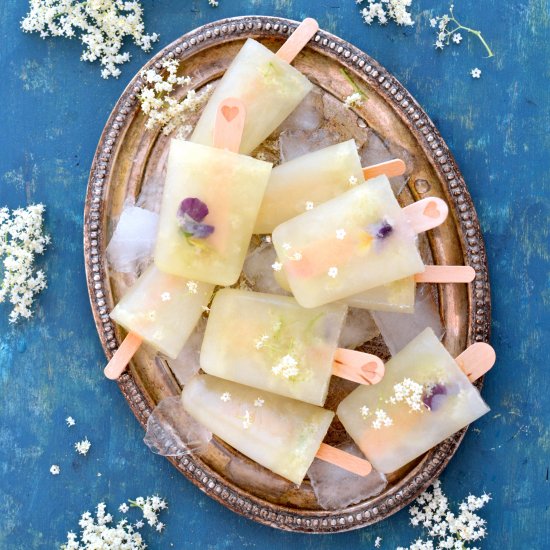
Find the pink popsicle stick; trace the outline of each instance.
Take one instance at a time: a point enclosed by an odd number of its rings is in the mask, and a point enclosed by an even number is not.
[[[298,54],[315,34],[318,30],[319,26],[316,20],[311,18],[305,18],[276,53],[276,56],[280,59],[290,64]]]
[[[359,351],[346,349],[342,348],[338,348],[335,353],[333,365],[333,375],[361,384],[373,385],[381,381],[385,372],[384,364],[380,358],[374,355]]]
[[[421,233],[434,228],[442,224],[448,216],[448,206],[441,198],[431,197],[413,203],[403,208],[403,212],[416,233]]]
[[[116,380],[122,373],[125,369],[127,365],[142,344],[142,338],[136,332],[129,332],[126,337],[113,356],[107,365],[104,370],[104,375],[111,380]]]
[[[392,159],[392,160],[369,166],[363,168],[363,175],[366,180],[382,175],[389,177],[399,176],[404,174],[406,170],[406,166],[403,160],[399,159]]]
[[[322,442],[316,455],[316,457],[324,461],[335,465],[345,470],[363,477],[372,472],[372,465],[366,460],[331,446]]]
[[[420,283],[468,283],[474,280],[475,276],[475,270],[470,266],[454,266],[432,265],[425,265],[425,271],[414,275],[415,282]]]

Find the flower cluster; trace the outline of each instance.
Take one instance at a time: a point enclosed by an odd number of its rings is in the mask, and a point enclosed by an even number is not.
[[[122,73],[117,66],[129,61],[131,55],[127,52],[121,53],[125,37],[131,37],[136,45],[148,52],[159,37],[156,33],[146,35],[143,20],[143,12],[140,2],[136,0],[30,0],[30,10],[21,22],[21,29],[26,32],[39,32],[42,39],[51,36],[72,38],[77,36],[85,47],[80,60],[93,62],[99,60],[102,67],[101,74],[102,78],[117,77]]]
[[[392,20],[398,25],[405,26],[413,26],[414,22],[408,9],[412,4],[412,0],[368,0],[368,5],[360,11],[363,19],[369,25],[378,20],[379,24],[383,25]],[[363,0],[356,0],[356,4],[363,4]]]
[[[437,37],[434,47],[441,50],[453,43],[457,45],[461,43],[463,39],[461,31],[469,33],[477,37],[485,48],[489,57],[493,57],[493,52],[479,30],[473,29],[462,25],[456,18],[454,14],[454,5],[450,4],[449,13],[444,15],[435,17],[430,19],[430,26],[436,30]]]
[[[16,322],[20,317],[29,319],[32,315],[31,309],[35,295],[47,287],[45,273],[40,270],[34,272],[35,255],[43,253],[50,242],[50,237],[43,234],[43,214],[46,208],[41,204],[36,204],[23,209],[16,209],[12,213],[6,208],[0,208],[0,303],[9,301],[13,307],[9,317],[10,322]]]
[[[145,125],[147,129],[161,128],[165,135],[169,135],[177,128],[184,126],[189,114],[197,112],[206,102],[212,91],[212,85],[206,86],[205,90],[197,94],[195,90],[189,90],[184,99],[180,101],[171,95],[177,86],[189,86],[192,79],[188,76],[177,76],[180,60],[172,59],[165,59],[162,63],[160,72],[153,69],[144,70],[140,73],[145,85],[138,95],[142,111],[148,117]],[[165,71],[164,76],[161,72]]]
[[[344,106],[347,110],[348,109],[354,106],[356,107],[360,107],[363,103],[363,97],[360,93],[356,92],[354,92],[346,97],[344,101]]]
[[[475,513],[486,505],[490,500],[490,496],[484,493],[480,498],[470,495],[458,505],[460,513],[456,515],[449,508],[448,500],[442,491],[440,481],[438,480],[432,485],[432,492],[428,490],[421,494],[416,501],[416,505],[410,507],[411,525],[416,526],[421,526],[427,531],[428,540],[418,539],[408,548],[400,547],[396,550],[441,550],[445,549],[476,550],[476,547],[467,547],[465,543],[479,540],[485,537],[487,533],[485,521]]]
[[[220,396],[220,400],[224,402],[228,402],[231,400],[231,396],[230,392],[225,392]]]
[[[89,511],[82,514],[79,524],[81,530],[80,537],[73,532],[68,532],[66,543],[61,546],[61,550],[89,550],[93,549],[112,550],[141,550],[147,547],[142,537],[138,530],[144,526],[144,521],[138,520],[133,526],[126,518],[113,525],[113,516],[106,512],[106,503],[99,503],[96,508],[95,518]],[[134,501],[130,500],[130,505],[141,509],[145,520],[159,532],[163,530],[164,524],[158,521],[158,514],[167,508],[166,502],[157,496],[145,498],[139,497]],[[125,514],[129,509],[128,504],[124,503],[118,509]]]
[[[289,379],[297,376],[299,372],[298,362],[292,355],[288,354],[283,356],[277,364],[272,367],[273,374],[278,375],[282,375],[284,378]]]
[[[91,447],[91,442],[85,436],[85,439],[76,443],[75,444],[75,448],[78,453],[85,456],[89,451]]]
[[[409,406],[410,410],[419,412],[423,410],[423,386],[415,382],[409,378],[405,378],[402,382],[394,385],[394,394],[385,402],[394,405],[404,401]]]

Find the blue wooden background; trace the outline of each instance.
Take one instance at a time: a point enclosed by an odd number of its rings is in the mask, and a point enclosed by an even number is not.
[[[76,530],[79,514],[104,500],[114,513],[123,500],[157,492],[169,501],[165,534],[143,531],[151,548],[221,549],[226,548],[280,548],[323,549],[372,548],[376,536],[382,536],[384,549],[409,544],[416,533],[409,525],[405,510],[381,524],[351,533],[319,537],[283,533],[240,518],[203,495],[163,459],[151,454],[142,442],[143,433],[117,389],[102,377],[103,356],[91,317],[85,283],[82,248],[82,212],[89,167],[104,122],[128,80],[149,57],[132,46],[133,59],[118,80],[102,81],[97,66],[79,62],[79,42],[55,39],[43,41],[18,29],[28,3],[21,0],[0,0],[0,205],[18,206],[41,201],[47,205],[47,227],[54,241],[43,260],[50,286],[39,298],[35,319],[13,327],[7,323],[8,308],[0,305],[0,374],[1,392],[0,457],[0,549],[54,548],[64,541],[67,530]],[[441,53],[433,49],[434,36],[427,19],[448,7],[445,2],[414,0],[413,10],[417,23],[414,28],[364,26],[354,0],[222,0],[215,10],[204,0],[144,0],[147,30],[161,33],[159,48],[195,27],[218,18],[252,13],[318,19],[321,27],[339,35],[368,52],[404,83],[434,120],[456,156],[476,204],[488,248],[493,296],[493,343],[498,352],[498,365],[488,378],[483,392],[493,411],[475,425],[442,478],[445,490],[455,502],[470,493],[490,492],[494,498],[484,513],[491,534],[482,547],[490,549],[549,549],[549,397],[548,355],[543,351],[550,338],[548,308],[550,303],[548,233],[550,158],[549,106],[550,12],[548,0],[466,0],[454,3],[465,24],[482,29],[497,56],[489,61],[479,43],[472,39]],[[86,435],[93,444],[88,456],[75,455],[72,444]],[[473,80],[468,72],[477,65],[483,72],[481,80]],[[69,430],[63,420],[71,414],[78,424]],[[61,476],[49,474],[50,464],[60,464]]]

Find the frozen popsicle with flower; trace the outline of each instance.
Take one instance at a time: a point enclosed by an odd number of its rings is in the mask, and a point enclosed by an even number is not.
[[[177,357],[211,299],[214,288],[213,285],[166,274],[151,264],[121,299],[112,311],[110,317],[127,331],[128,335],[105,369],[105,374],[108,378],[117,379],[141,344],[145,342],[172,359]]]
[[[272,172],[256,222],[254,233],[271,233],[278,225],[339,195],[368,179],[384,174],[389,177],[403,174],[406,166],[402,160],[396,159],[368,167],[362,168],[355,140],[351,139],[298,157],[275,167]]]
[[[185,385],[182,392],[183,407],[191,416],[218,437],[248,457],[277,474],[299,485],[316,455],[320,458],[335,463],[360,475],[367,475],[372,470],[368,462],[322,443],[335,413],[325,409],[205,374],[196,376]]]
[[[438,198],[424,199],[402,209],[395,198],[387,176],[379,176],[278,226],[273,233],[273,241],[279,260],[277,267],[283,269],[296,300],[304,307],[315,307],[338,300],[342,300],[367,290],[423,272],[425,268],[417,247],[417,233],[436,227],[444,221],[449,210],[444,201]]]
[[[318,308],[304,309],[291,297],[232,289],[219,290],[211,306],[200,356],[200,367],[209,374],[251,386],[256,388],[321,406],[326,400],[331,374],[363,383],[376,383],[383,377],[383,362],[377,357],[366,353],[338,348],[338,341],[347,312],[347,306],[343,304],[332,304]]]
[[[214,147],[173,139],[170,144],[165,185],[163,193],[154,259],[157,267],[167,273],[219,285],[228,286],[236,282],[242,269],[257,214],[271,170],[272,164],[236,153],[245,122],[245,111],[241,100],[227,99],[217,106],[218,117],[215,130]]]
[[[376,470],[385,473],[393,472],[419,456],[489,411],[488,407],[471,381],[480,376],[494,364],[494,352],[490,346],[482,343],[474,344],[455,360],[440,342],[431,329],[427,328],[414,339],[387,363],[385,378],[377,385],[372,387],[360,386],[342,401],[337,410],[338,417],[348,432]]]
[[[303,21],[276,54],[252,38],[247,40],[226,71],[205,108],[191,137],[191,142],[213,146],[213,136],[217,109],[220,102],[227,97],[238,98],[243,102],[247,113],[247,118],[239,151],[244,154],[248,154],[270,135],[291,113],[313,87],[307,78],[290,64],[294,58],[319,29],[316,20],[308,18]]]

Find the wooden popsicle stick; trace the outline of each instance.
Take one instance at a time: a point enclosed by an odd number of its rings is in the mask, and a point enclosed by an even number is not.
[[[234,98],[227,98],[219,104],[213,134],[213,144],[215,148],[226,149],[232,152],[238,153],[245,123],[246,111],[244,104],[240,99]]]
[[[475,270],[470,266],[453,266],[431,265],[425,265],[425,271],[414,275],[415,282],[420,283],[468,283],[473,281],[475,277]]]
[[[333,375],[361,384],[373,385],[381,381],[384,375],[385,369],[383,361],[377,356],[360,351],[338,348],[335,354],[333,364]]]
[[[322,442],[316,454],[316,457],[324,461],[337,466],[345,470],[360,476],[366,476],[372,472],[372,465],[366,460],[355,456],[351,454],[331,446]]]
[[[456,363],[468,378],[472,382],[476,380],[482,376],[494,366],[496,359],[496,354],[494,349],[488,343],[478,342],[470,346],[455,359]]]
[[[416,233],[418,234],[441,225],[447,217],[448,213],[448,206],[442,199],[435,197],[430,197],[413,203],[403,208],[403,212]]]
[[[406,166],[403,160],[399,159],[394,159],[384,162],[369,166],[363,168],[363,175],[366,180],[382,175],[389,177],[399,176],[404,174],[406,170]]]
[[[104,373],[108,379],[115,380],[120,376],[134,355],[142,344],[142,338],[136,332],[129,332],[105,368]]]
[[[319,26],[316,20],[311,18],[305,18],[276,53],[276,56],[280,59],[290,64],[298,54],[315,34],[318,30]]]

